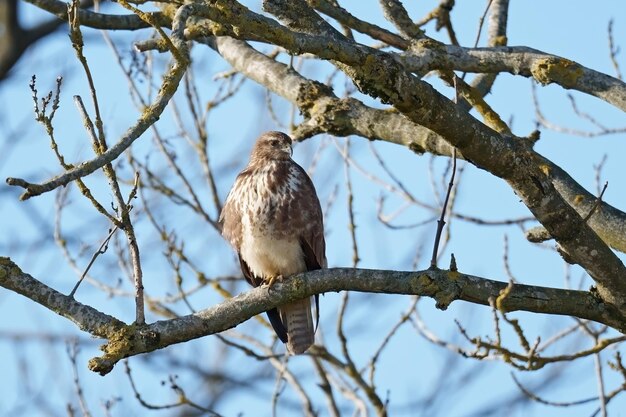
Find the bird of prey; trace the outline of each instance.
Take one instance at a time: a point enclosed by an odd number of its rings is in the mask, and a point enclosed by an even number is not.
[[[223,235],[237,251],[242,272],[247,281],[255,287],[264,284],[271,286],[274,282],[298,273],[327,267],[322,212],[313,183],[302,167],[292,160],[292,140],[287,134],[272,131],[263,134],[256,141],[247,166],[237,177],[220,215]],[[313,344],[315,331],[311,309],[311,298],[293,302],[267,312],[270,322],[276,333],[291,354],[302,354]],[[319,297],[315,295],[316,309],[316,326],[319,316]]]

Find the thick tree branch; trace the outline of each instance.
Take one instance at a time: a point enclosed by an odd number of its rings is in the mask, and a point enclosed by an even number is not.
[[[138,16],[133,14],[127,15],[116,15],[100,13],[82,9],[78,11],[81,25],[97,29],[116,30],[135,30],[147,28],[152,28],[150,24],[144,21]],[[23,0],[34,5],[55,15],[60,19],[67,21],[67,3],[59,0]],[[159,12],[146,13],[157,23],[162,26],[171,26],[171,20]]]
[[[501,135],[476,120],[430,86],[413,76],[391,55],[333,37],[329,39],[323,36],[291,31],[268,18],[254,13],[239,4],[217,1],[213,7],[197,4],[192,5],[195,14],[213,20],[222,20],[237,27],[241,33],[251,32],[263,37],[268,42],[281,46],[297,54],[308,52],[322,58],[340,63],[340,68],[351,78],[362,92],[378,98],[383,102],[391,104],[408,118],[436,132],[461,151],[464,157],[475,165],[507,181],[535,216],[546,228],[571,260],[581,265],[598,284],[598,291],[602,298],[626,312],[626,269],[619,259],[598,236],[562,198],[548,178],[546,169],[541,163],[541,156],[534,152],[525,141]],[[297,15],[305,14],[300,8],[311,9],[302,1],[293,2],[283,12],[294,17],[291,21],[298,22]],[[317,26],[309,22],[304,30]]]
[[[307,0],[308,3],[317,10],[333,18],[339,22],[359,32],[386,43],[391,46],[404,50],[409,47],[410,42],[404,38],[396,34],[369,22],[358,19],[340,6],[336,4],[332,4],[329,0]]]
[[[452,157],[452,147],[442,137],[431,130],[415,123],[398,113],[385,110],[374,109],[353,98],[340,99],[326,86],[304,77],[291,68],[266,56],[252,48],[244,42],[228,37],[221,36],[199,39],[218,51],[223,58],[237,71],[297,105],[306,119],[297,129],[294,136],[301,140],[322,132],[340,136],[356,135],[373,140],[381,140],[405,146],[417,153],[427,152],[432,154]],[[626,253],[626,214],[603,201],[601,207],[588,222],[601,239],[615,249]],[[565,171],[545,157],[540,162],[548,167],[547,174],[557,190],[581,216],[585,216],[596,202],[596,197],[581,186]]]
[[[401,56],[406,68],[420,74],[425,74],[434,70],[453,70],[480,74],[473,85],[484,95],[488,92],[495,79],[495,74],[504,72],[527,77],[532,77],[542,84],[556,83],[567,89],[572,89],[595,96],[626,112],[626,84],[619,79],[583,66],[570,60],[527,47],[506,47],[506,24],[508,16],[508,1],[501,0],[492,2],[488,44],[488,48],[470,48],[443,44],[425,36],[412,43],[397,35],[355,18],[340,7],[331,5],[325,0],[306,0],[323,13],[356,30],[408,52]]]
[[[141,326],[131,325],[125,326],[118,320],[59,293],[22,271],[7,258],[0,258],[0,286],[19,293],[78,324],[81,329],[97,336],[108,338],[108,343],[103,347],[104,355],[90,360],[90,369],[103,374],[110,372],[115,364],[123,358],[160,349],[170,345],[221,332],[234,327],[260,313],[287,302],[325,292],[351,291],[375,293],[417,295],[434,298],[439,309],[446,309],[455,299],[488,306],[490,298],[497,298],[506,287],[506,283],[452,271],[438,270],[428,270],[411,272],[339,268],[321,270],[295,276],[282,283],[275,284],[269,292],[266,287],[256,288],[194,314]],[[622,316],[610,305],[604,303],[590,292],[523,285],[515,285],[502,304],[505,311],[526,311],[540,313],[572,316],[604,323],[622,332],[626,332],[626,317]]]
[[[354,134],[373,140],[381,139],[406,146],[420,153],[427,151],[442,155],[451,155],[452,147],[429,129],[411,122],[399,113],[375,109],[366,106],[358,100],[352,98],[340,99],[327,86],[304,77],[291,68],[264,55],[252,48],[244,42],[228,37],[205,38],[205,41],[213,48],[237,71],[297,105],[307,120],[299,126],[295,136],[299,139],[304,139],[319,133],[326,132],[339,136],[346,136]]]
[[[109,338],[125,326],[124,322],[77,301],[73,297],[67,296],[51,288],[24,272],[8,258],[0,256],[0,286],[29,298],[52,311],[72,321],[82,330],[100,338]]]
[[[507,36],[490,37],[489,48],[466,48],[458,46],[441,44],[429,38],[423,38],[408,45],[403,38],[381,29],[373,32],[371,26],[363,27],[356,18],[355,29],[383,39],[387,42],[402,49],[409,48],[407,53],[400,57],[408,69],[423,74],[433,70],[452,70],[479,73],[497,73],[504,72],[534,78],[542,84],[556,83],[567,89],[572,89],[595,96],[621,109],[626,111],[626,83],[618,79],[583,66],[570,60],[527,47],[492,46],[492,44],[501,45]],[[266,19],[253,14],[240,4],[216,2],[215,10],[220,9],[205,16],[216,22],[234,23],[237,28],[236,32],[243,38],[258,39],[258,31],[251,28],[242,31],[243,20],[252,18],[257,24]],[[134,16],[109,15],[81,10],[81,23],[86,26],[103,29],[122,30],[134,30],[147,27],[146,23]],[[25,0],[66,20],[65,3],[59,0]],[[333,7],[324,2],[309,1],[331,16],[340,19],[350,15],[337,8],[333,14]],[[162,26],[168,26],[170,21],[168,17],[161,13],[153,13],[151,18]],[[501,11],[508,5],[504,4],[494,15],[499,19],[506,16],[506,11]],[[232,15],[241,14],[242,19],[223,19],[220,13]],[[191,39],[202,35],[202,31],[195,27]],[[318,54],[322,58],[331,59]]]
[[[407,38],[418,38],[424,35],[424,34],[420,27],[413,22],[405,8],[399,0],[380,0],[379,3],[383,10],[383,13],[386,19],[391,22],[400,33]]]
[[[597,211],[589,218],[588,223],[601,238],[609,245],[615,249],[626,253],[626,213],[602,201]],[[545,164],[547,174],[558,191],[582,217],[586,216],[596,204],[597,200],[597,196],[589,192],[579,184],[563,169],[547,159],[542,157],[541,162]]]
[[[512,47],[502,46],[483,48],[466,48],[458,46],[446,45],[428,39],[415,42],[404,57],[406,68],[419,74],[423,74],[436,69],[445,69],[476,73],[497,73],[504,72],[533,78],[543,85],[555,83],[566,89],[573,89],[599,98],[626,112],[626,83],[609,75],[588,68],[568,59],[527,47],[519,46]]]

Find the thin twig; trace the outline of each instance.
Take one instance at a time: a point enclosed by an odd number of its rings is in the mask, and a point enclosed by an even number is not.
[[[118,229],[118,227],[114,225],[109,231],[108,235],[103,241],[96,252],[93,254],[91,259],[84,271],[69,294],[69,297],[74,297],[75,293],[90,269],[99,255],[103,254],[107,251],[110,240]]]
[[[285,355],[282,362],[284,367],[278,371],[276,377],[276,381],[271,401],[272,417],[277,417],[277,410],[278,400],[284,388],[283,384],[284,380],[283,374],[289,357]]]
[[[616,58],[618,53],[620,52],[620,48],[614,44],[613,29],[613,23],[614,23],[613,19],[610,19],[608,25],[608,35],[609,49],[610,59],[615,70],[616,76],[618,79],[623,80],[623,77],[620,69],[619,64]]]
[[[602,202],[602,198],[608,186],[608,180],[604,185],[602,191],[601,191],[599,196],[598,196],[594,205],[584,219],[583,219],[585,223],[588,222],[588,221],[598,208],[601,206]]]
[[[175,380],[177,378],[170,375],[168,379],[170,387],[175,394],[177,394],[178,400],[177,402],[163,404],[159,405],[150,403],[144,399],[138,390],[134,380],[128,360],[124,360],[125,372],[130,383],[134,395],[138,402],[145,408],[149,410],[164,410],[187,406],[199,411],[204,415],[215,417],[222,417],[218,413],[195,402],[190,399],[182,388],[178,384]]]
[[[372,355],[368,365],[370,369],[369,378],[371,386],[374,386],[374,379],[376,371],[376,366],[379,358],[385,348],[389,343],[393,337],[404,324],[409,321],[411,316],[415,310],[417,304],[419,300],[419,297],[414,297],[409,307],[405,313],[403,313],[398,322],[391,328],[387,334],[383,339],[381,343],[373,355]]]
[[[479,24],[477,33],[476,38],[474,44],[475,49],[478,45],[481,34],[484,21],[491,6],[493,0],[488,0],[487,5],[482,15],[479,20]]]
[[[601,356],[600,351],[594,355],[594,366],[596,374],[597,382],[598,397],[600,404],[600,409],[602,417],[607,417],[607,411],[606,407],[607,403],[605,392],[604,381],[602,366]]]
[[[174,57],[174,62],[163,76],[163,82],[156,99],[142,113],[134,125],[129,128],[116,144],[100,155],[94,158],[68,170],[62,174],[40,184],[27,182],[23,179],[10,177],[5,180],[8,185],[21,187],[25,189],[24,193],[20,196],[21,201],[53,190],[90,174],[116,159],[120,155],[152,125],[158,120],[166,106],[174,94],[183,75],[189,63],[188,50],[183,33],[186,21],[191,11],[191,5],[186,5],[179,8],[174,19],[171,33],[172,37],[169,41],[174,43],[172,50]],[[151,19],[147,14],[142,13],[141,18]],[[120,0],[120,4],[125,3]]]
[[[354,195],[352,189],[352,184],[349,165],[346,158],[344,161],[344,170],[346,183],[347,197],[347,203],[349,219],[348,230],[349,228],[352,245],[352,250],[353,254],[352,259],[352,266],[356,268],[360,260],[359,255],[358,243],[356,236],[356,228],[354,212]],[[350,152],[350,138],[347,138],[346,140],[343,154],[349,158]]]
[[[74,387],[76,391],[76,394],[83,417],[91,417],[91,412],[89,411],[82,387],[80,382],[77,364],[77,356],[79,351],[77,339],[73,339],[75,340],[68,341],[66,347],[69,358],[72,366]]]
[[[322,363],[320,359],[316,357],[311,357],[312,361],[315,368],[321,380],[318,384],[324,394],[327,401],[329,414],[332,417],[340,417],[341,415],[336,401],[333,394],[332,386],[330,380],[327,375],[327,372]]]
[[[456,148],[453,148],[453,163],[452,172],[447,192],[441,212],[441,216],[437,223],[438,225],[435,238],[432,255],[431,259],[430,268],[437,268],[437,263],[438,251],[442,232],[445,225],[445,215],[447,208],[448,201],[453,187],[456,170]]]
[[[514,382],[523,394],[534,401],[546,405],[557,407],[569,407],[573,406],[586,404],[598,400],[598,397],[591,397],[580,400],[563,402],[558,402],[546,400],[540,397],[521,384],[513,372],[511,376]]]

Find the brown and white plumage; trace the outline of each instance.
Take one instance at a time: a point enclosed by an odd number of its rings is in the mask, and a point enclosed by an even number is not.
[[[325,245],[321,207],[312,182],[304,170],[292,158],[291,137],[279,132],[268,132],[259,137],[253,149],[248,166],[238,176],[228,196],[220,217],[223,235],[237,251],[242,271],[247,281],[255,287],[265,283],[271,284],[277,278],[290,276],[301,272],[326,268]],[[311,311],[311,298],[290,303],[267,312],[270,321],[279,338],[286,344],[288,351],[294,354],[304,353],[313,343],[315,331]]]

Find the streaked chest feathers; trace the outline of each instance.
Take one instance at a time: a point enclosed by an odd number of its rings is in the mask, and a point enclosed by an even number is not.
[[[236,199],[240,204],[242,238],[240,252],[255,276],[265,278],[274,277],[280,275],[287,276],[300,272],[307,271],[299,238],[299,233],[306,224],[301,214],[301,206],[298,195],[301,191],[301,182],[298,171],[289,164],[273,162],[243,178],[236,191],[241,194]]]

